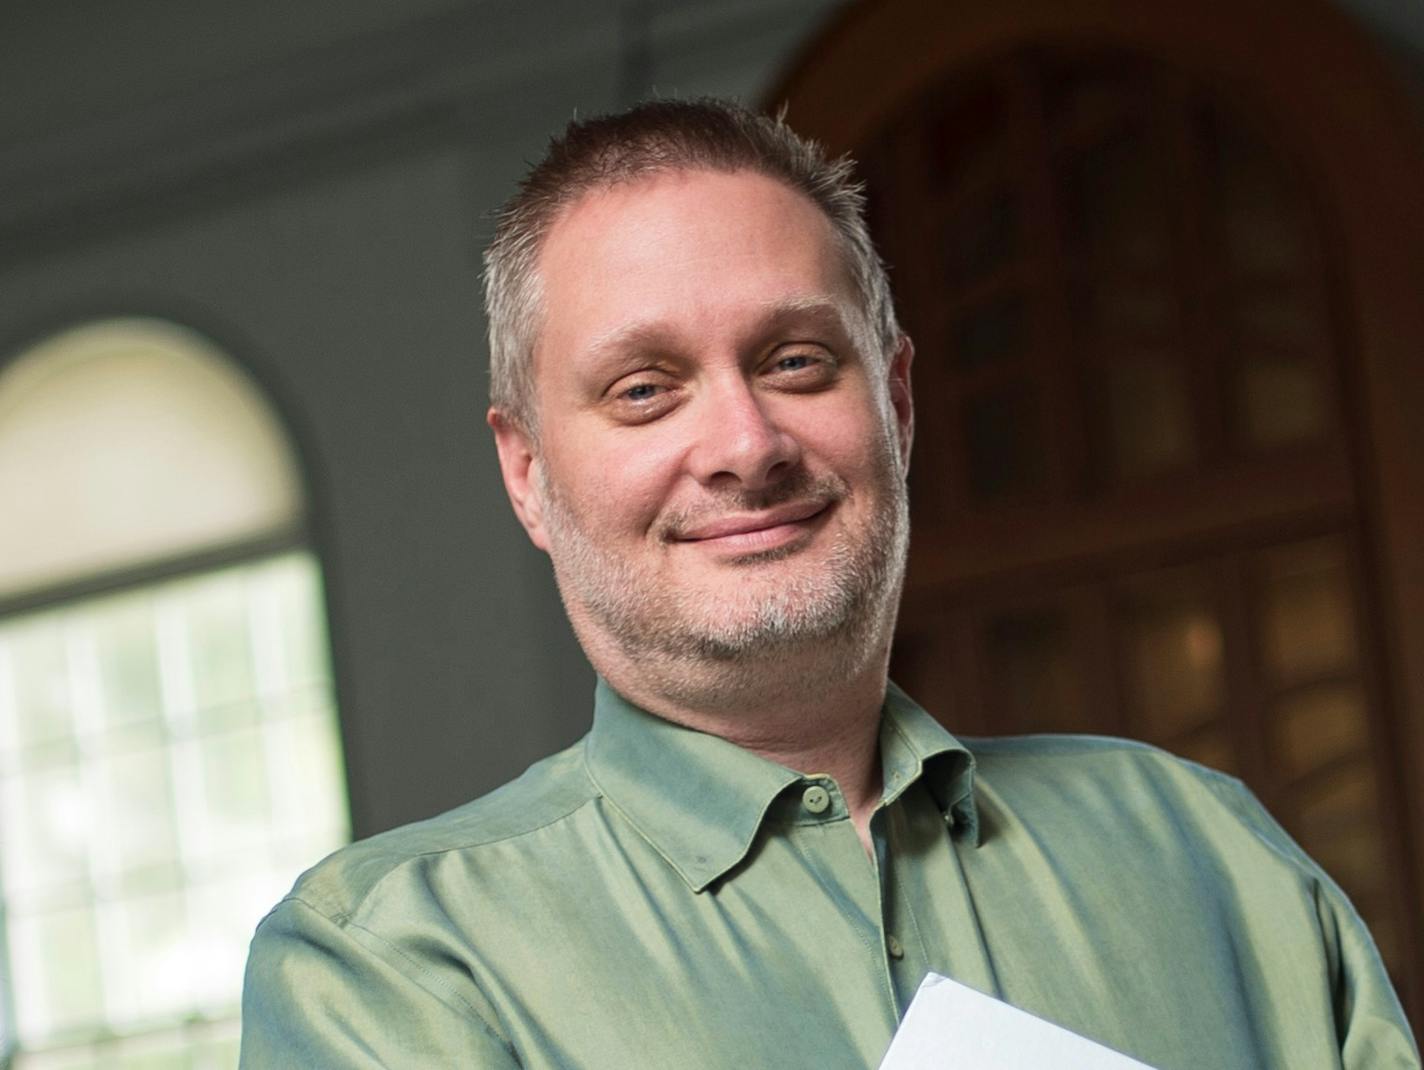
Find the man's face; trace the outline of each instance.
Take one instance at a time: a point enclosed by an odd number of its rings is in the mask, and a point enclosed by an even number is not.
[[[672,172],[585,195],[554,225],[542,250],[543,324],[535,355],[539,441],[495,419],[501,461],[516,508],[535,543],[550,552],[566,607],[587,648],[611,640],[628,657],[744,658],[885,623],[898,594],[907,536],[903,472],[909,444],[908,342],[889,361],[877,352],[827,218],[806,197],[760,174]]]

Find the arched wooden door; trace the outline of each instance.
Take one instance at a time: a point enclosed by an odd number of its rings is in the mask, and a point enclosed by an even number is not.
[[[918,435],[910,478],[915,538],[893,674],[959,732],[1092,731],[1139,737],[1241,776],[1349,892],[1374,931],[1413,1017],[1420,1008],[1418,721],[1424,709],[1424,527],[1417,490],[1424,466],[1424,301],[1424,165],[1418,121],[1351,24],[1316,0],[1149,11],[1130,0],[1062,0],[984,5],[896,0],[853,7],[808,51],[768,103],[787,101],[796,127],[862,162],[877,239],[890,265],[904,323],[917,342]]]

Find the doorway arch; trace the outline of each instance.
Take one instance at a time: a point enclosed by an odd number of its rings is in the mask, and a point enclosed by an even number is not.
[[[960,731],[1086,730],[1135,734],[1240,773],[1351,892],[1375,929],[1412,1017],[1421,1009],[1419,903],[1424,805],[1411,774],[1424,766],[1424,514],[1417,491],[1424,474],[1424,336],[1424,201],[1424,138],[1418,113],[1377,50],[1345,15],[1323,0],[1145,9],[1126,0],[1010,0],[999,5],[883,0],[851,6],[808,47],[766,99],[803,133],[860,160],[869,188],[873,229],[890,263],[904,322],[916,338],[920,433],[911,479],[917,530],[894,673]]]

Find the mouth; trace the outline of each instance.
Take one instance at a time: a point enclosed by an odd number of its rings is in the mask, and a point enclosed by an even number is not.
[[[753,553],[782,548],[809,534],[831,510],[833,502],[825,499],[789,502],[771,509],[727,515],[693,525],[673,534],[671,541],[700,545],[711,549],[737,553]]]

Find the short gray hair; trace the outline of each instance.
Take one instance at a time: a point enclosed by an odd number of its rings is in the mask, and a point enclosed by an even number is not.
[[[893,351],[900,337],[886,270],[873,246],[866,223],[863,187],[853,176],[853,162],[846,156],[829,161],[819,145],[794,133],[781,116],[769,117],[729,101],[707,98],[686,101],[660,100],[645,102],[621,113],[571,122],[551,143],[545,156],[527,175],[498,215],[494,238],[485,253],[484,287],[490,350],[490,399],[493,407],[531,433],[535,430],[533,355],[543,306],[537,264],[544,240],[562,212],[588,192],[670,171],[699,170],[724,172],[751,171],[782,182],[810,198],[827,215],[840,240],[868,322],[885,356]]]

